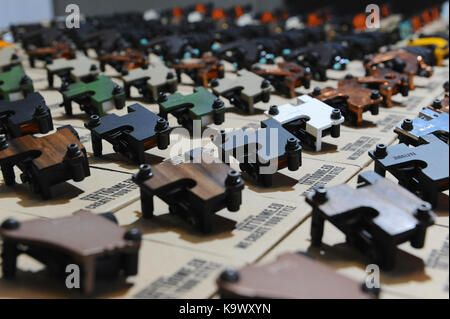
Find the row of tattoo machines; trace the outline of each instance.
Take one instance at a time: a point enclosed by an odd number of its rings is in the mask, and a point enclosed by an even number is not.
[[[85,127],[90,131],[94,156],[102,157],[102,140],[112,144],[114,151],[141,166],[132,179],[140,187],[143,218],[153,217],[153,197],[158,197],[168,204],[171,212],[189,220],[203,233],[212,233],[211,215],[225,208],[232,212],[238,211],[242,202],[243,175],[227,165],[232,156],[239,162],[242,173],[260,186],[270,188],[274,172],[287,168],[292,172],[302,168],[302,148],[320,152],[324,136],[339,138],[341,125],[362,126],[364,113],[378,114],[380,108],[392,108],[392,95],[406,96],[415,89],[414,78],[433,76],[433,66],[442,66],[448,56],[448,33],[416,34],[420,27],[440,19],[439,7],[428,8],[419,15],[407,17],[379,31],[361,30],[362,26],[354,21],[345,29],[331,17],[321,19],[310,15],[305,19],[282,12],[251,14],[245,6],[226,10],[200,5],[192,8],[87,17],[79,28],[67,29],[59,19],[50,24],[12,25],[8,34],[13,36],[15,44],[0,41],[0,164],[4,182],[9,187],[16,183],[15,173],[20,171],[20,180],[45,199],[52,198],[54,186],[70,180],[79,182],[90,176],[87,152],[71,124],[54,129],[51,111],[23,67],[23,55],[32,69],[42,62],[47,72],[48,87],[60,91],[67,118],[74,116],[73,103],[86,115]],[[313,244],[321,245],[325,219],[345,234],[349,244],[386,269],[395,267],[395,247],[408,240],[415,249],[423,247],[427,229],[434,221],[438,195],[448,189],[449,97],[447,80],[442,97],[423,107],[416,119],[405,119],[395,130],[400,144],[389,146],[380,143],[369,154],[374,161],[374,172],[361,173],[357,189],[344,185],[328,188],[318,187],[305,198],[312,208],[311,236]],[[0,233],[3,239],[2,270],[4,278],[14,278],[19,254],[29,254],[63,274],[67,261],[74,260],[83,267],[83,289],[87,293],[94,291],[96,276],[136,275],[141,235],[137,229],[122,230],[112,214],[97,215],[83,210],[71,216],[53,220],[36,220],[20,223],[12,218],[2,222]],[[359,286],[301,255],[284,255],[273,265],[247,267],[239,271],[225,270],[217,281],[223,297],[303,297],[296,284],[303,279],[335,280],[348,288],[349,297],[375,297],[377,292],[361,290]],[[260,128],[251,132],[242,130],[218,130],[213,139],[220,158],[208,162],[200,150],[192,150],[186,157],[201,160],[175,165],[169,161],[153,166],[145,163],[144,153],[154,148],[167,149],[170,144],[169,116],[176,118],[180,125],[192,132],[198,122],[203,131],[210,125],[226,124],[226,108],[253,115],[255,103],[270,103],[272,93],[297,100],[294,104],[268,106]],[[346,75],[336,87],[310,88],[312,80],[327,81],[327,70],[345,70],[351,60],[361,60],[366,74],[361,76]],[[268,290],[254,275],[269,272],[284,263],[287,271],[272,280],[284,283]],[[159,104],[158,115],[139,104],[127,105],[127,114],[119,116],[112,109],[122,109],[135,92],[147,102]],[[176,93],[183,74],[191,78],[195,85],[193,94]],[[118,72],[122,86],[103,74],[108,64]],[[283,280],[291,272],[302,273],[298,280]],[[398,180],[398,184],[384,178],[387,171]],[[385,7],[382,22],[392,16]],[[298,96],[296,89],[302,88],[311,92]],[[226,63],[236,74],[228,77]],[[268,173],[266,168],[275,163],[275,170]],[[405,37],[404,45],[391,48]],[[55,76],[62,85],[55,89]]]

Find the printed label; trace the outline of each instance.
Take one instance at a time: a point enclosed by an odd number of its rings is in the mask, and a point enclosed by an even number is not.
[[[198,285],[201,281],[207,278],[212,274],[223,267],[220,263],[212,262],[202,259],[195,258],[188,262],[188,263],[173,274],[168,277],[160,277],[154,281],[144,289],[135,295],[135,298],[148,299],[173,299],[181,297],[184,294],[188,292]]]
[[[372,146],[376,144],[382,139],[377,137],[361,136],[356,142],[348,144],[341,149],[343,151],[354,152],[346,159],[350,160],[357,160],[361,155],[365,154],[374,147]]]
[[[393,156],[394,161],[395,160],[399,160],[404,158],[413,157],[417,155],[415,152],[410,152],[408,153],[395,156]]]
[[[406,109],[410,111],[415,109],[419,106],[425,107],[426,106],[430,104],[431,103],[425,103],[424,105],[424,97],[422,96],[409,96],[405,104],[406,105]]]
[[[394,128],[406,117],[403,115],[388,115],[384,118],[376,122],[376,125],[381,128],[380,132],[384,133],[393,132]]]
[[[138,185],[134,183],[131,179],[128,179],[113,186],[108,188],[102,188],[92,193],[80,198],[81,200],[93,202],[84,207],[86,209],[95,209],[108,203],[118,198],[126,195],[132,191],[138,188]]]
[[[449,272],[449,235],[443,243],[440,249],[433,249],[430,254],[426,262],[426,267],[445,271]],[[443,287],[444,292],[449,292],[449,279],[447,276],[447,281]]]
[[[256,242],[278,224],[291,213],[297,208],[293,206],[286,206],[281,204],[273,203],[257,215],[251,215],[246,218],[241,222],[236,225],[236,230],[239,231],[249,232],[250,234],[245,238],[236,244],[235,248],[246,249]]]
[[[426,87],[429,91],[433,91],[437,89],[435,88],[442,87],[443,83],[442,79],[437,79],[439,80],[428,80],[427,86]],[[436,77],[436,74],[435,75]]]
[[[335,178],[342,172],[346,169],[340,166],[336,166],[327,164],[323,164],[318,170],[311,174],[307,174],[299,179],[298,183],[302,185],[311,186],[301,195],[305,195],[313,190],[317,186],[325,186]]]

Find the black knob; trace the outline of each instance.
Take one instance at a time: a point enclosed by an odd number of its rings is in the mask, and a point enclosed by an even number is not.
[[[134,228],[127,230],[124,235],[124,239],[127,240],[131,241],[140,242],[142,238],[142,234],[141,233],[138,229]]]
[[[39,105],[35,108],[35,112],[34,115],[37,116],[43,115],[46,114],[46,111],[43,105]]]
[[[20,83],[21,85],[26,84],[30,81],[30,78],[28,76],[24,75],[21,79]]]
[[[157,121],[156,125],[155,126],[155,131],[161,131],[165,130],[168,126],[168,122],[163,118],[159,118]]]
[[[275,115],[279,114],[279,110],[277,105],[273,105],[271,106],[270,106],[269,110],[269,114],[271,115]]]
[[[381,158],[386,156],[387,154],[387,146],[384,144],[377,144],[376,147],[374,154],[376,157]]]
[[[152,177],[153,175],[151,167],[149,164],[144,164],[140,165],[138,173],[134,176],[137,181],[144,181]]]
[[[0,150],[6,149],[9,145],[7,140],[5,136],[1,136],[0,139]]]
[[[296,150],[298,147],[299,146],[298,139],[294,138],[295,137],[291,137],[287,139],[286,150]]]
[[[270,81],[269,81],[265,79],[265,80],[262,81],[261,86],[262,89],[265,89],[270,87]]]
[[[432,207],[430,203],[427,202],[421,203],[415,212],[415,217],[420,221],[426,221],[430,219],[431,215]]]
[[[319,203],[323,203],[327,201],[328,197],[327,196],[327,189],[323,186],[318,186],[314,188],[314,193],[312,199],[317,202]]]
[[[231,269],[227,269],[221,273],[220,278],[223,281],[233,283],[239,281],[239,275],[237,271]]]
[[[432,104],[432,107],[436,109],[440,109],[442,108],[442,104],[441,100],[437,99],[435,99]]]
[[[413,128],[413,121],[410,119],[405,119],[402,124],[401,126],[402,128],[403,129],[407,131],[411,131]]]
[[[234,170],[230,170],[227,174],[227,177],[225,181],[225,185],[230,186],[234,186],[238,185],[241,181],[241,175],[238,171]]]
[[[175,76],[173,72],[168,72],[166,78],[168,80],[174,79]]]
[[[374,295],[376,297],[380,296],[381,290],[379,287],[370,287],[372,288],[367,287],[366,283],[364,282],[362,285],[362,290],[367,293]]]
[[[393,60],[393,61],[395,68],[397,71],[402,72],[404,69],[406,64],[405,63],[403,60],[397,57]]]
[[[98,126],[100,123],[100,117],[97,115],[91,115],[88,123],[88,127],[92,128]]]
[[[67,155],[69,158],[73,158],[79,156],[81,154],[81,150],[79,148],[77,144],[73,143],[68,145],[67,146]]]
[[[313,90],[312,94],[313,96],[317,96],[321,94],[321,90],[320,87],[315,87]]]
[[[379,91],[377,90],[372,90],[370,98],[373,100],[376,100],[380,98],[380,96],[381,96]]]
[[[211,85],[211,87],[215,87],[219,86],[219,82],[218,79],[212,79],[210,83]]]
[[[212,107],[214,108],[212,109],[219,109],[223,107],[224,107],[224,102],[220,99],[219,98],[215,99],[215,100]]]
[[[112,91],[113,94],[117,94],[121,93],[122,89],[119,85],[115,85],[113,89],[113,93]]]
[[[14,230],[19,228],[20,226],[20,222],[14,218],[8,218],[1,224],[1,228],[5,229],[6,230]]]
[[[167,95],[163,92],[160,92],[158,97],[158,101],[159,103],[166,102],[168,98],[167,99]]]
[[[339,120],[341,117],[341,113],[340,109],[335,108],[334,110],[333,108],[331,115],[331,119],[335,120]]]

